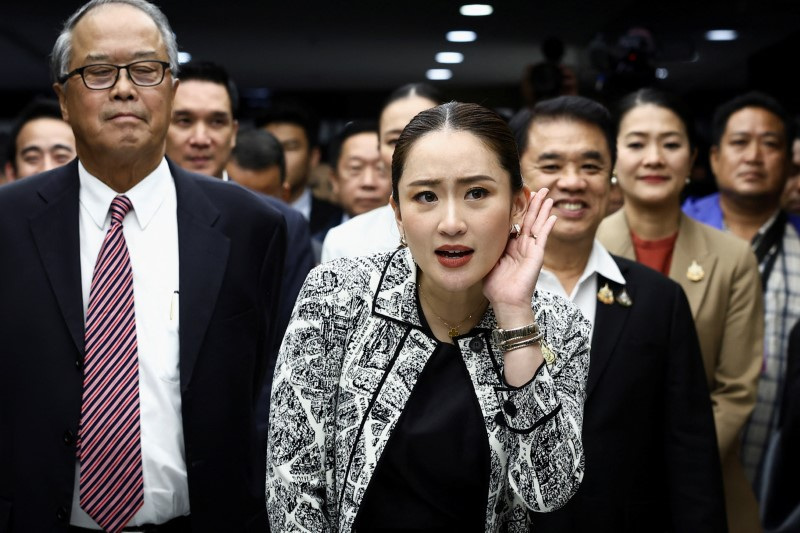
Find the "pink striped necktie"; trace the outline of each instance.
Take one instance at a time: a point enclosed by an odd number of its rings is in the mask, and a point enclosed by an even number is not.
[[[141,449],[138,356],[134,304],[133,279],[130,258],[124,236],[122,221],[133,205],[127,197],[119,195],[111,203],[111,223],[98,255],[91,284],[85,331],[86,349],[78,453],[80,464],[80,506],[104,530],[115,533],[121,531],[142,506],[144,500]]]

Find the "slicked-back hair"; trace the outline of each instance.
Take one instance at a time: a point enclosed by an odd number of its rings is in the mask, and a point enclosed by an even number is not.
[[[292,99],[275,101],[271,106],[266,109],[256,118],[255,123],[256,127],[262,128],[274,123],[285,123],[294,125],[300,127],[304,132],[310,149],[316,147],[319,143],[318,138],[319,124],[314,114],[307,106],[296,100]]]
[[[67,74],[72,54],[72,33],[76,24],[90,11],[99,6],[114,4],[128,5],[138,9],[150,17],[156,24],[166,48],[172,76],[177,78],[179,69],[178,58],[178,48],[175,36],[164,13],[155,5],[145,0],[91,0],[82,6],[67,19],[60,34],[56,40],[51,55],[51,74],[54,83]]]
[[[15,119],[9,134],[6,155],[7,160],[12,166],[15,172],[17,172],[16,158],[17,148],[17,140],[22,129],[26,124],[34,120],[45,118],[59,120],[63,120],[59,104],[57,101],[50,99],[38,98],[33,100],[22,109]]]
[[[495,112],[477,104],[456,102],[449,102],[421,112],[405,127],[398,139],[392,158],[392,192],[395,202],[399,204],[398,185],[404,170],[408,155],[414,144],[429,133],[440,131],[464,131],[475,135],[496,156],[501,167],[509,173],[511,189],[515,192],[521,190],[524,184],[520,169],[519,158],[513,135],[506,122]]]
[[[280,172],[280,184],[284,183],[286,175],[285,157],[281,143],[277,138],[266,130],[253,128],[244,128],[239,130],[236,140],[236,144],[231,153],[231,158],[241,167],[247,170],[259,171],[278,165]]]
[[[180,80],[185,82],[188,81],[204,81],[218,84],[223,86],[227,91],[231,105],[231,113],[233,118],[238,119],[239,111],[239,94],[236,85],[230,77],[226,69],[220,65],[209,61],[192,61],[181,66]]]
[[[786,110],[778,100],[768,94],[757,91],[752,91],[735,97],[720,105],[715,111],[712,121],[712,146],[719,146],[730,118],[733,114],[745,108],[750,107],[764,109],[779,118],[783,125],[784,130],[786,155],[790,157],[792,150],[792,141],[795,137],[794,122]]]
[[[335,170],[338,166],[339,160],[341,156],[343,144],[351,137],[363,133],[373,133],[378,134],[378,126],[376,122],[372,121],[357,120],[347,122],[343,128],[334,136],[329,144],[328,153],[328,161]]]
[[[680,121],[683,125],[688,139],[690,150],[694,150],[696,146],[696,135],[694,129],[692,116],[686,104],[677,95],[653,88],[643,88],[624,96],[615,106],[614,118],[618,136],[621,123],[627,113],[637,107],[644,105],[651,105],[671,111]]]
[[[530,128],[535,123],[542,123],[562,120],[578,122],[598,127],[606,140],[611,158],[609,172],[616,160],[616,129],[609,110],[601,104],[586,97],[567,95],[539,102],[531,109],[523,109],[514,116],[509,124],[514,134],[517,146],[520,154],[524,153],[528,146]]]

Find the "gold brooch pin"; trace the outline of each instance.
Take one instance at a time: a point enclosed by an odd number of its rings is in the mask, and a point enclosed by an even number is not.
[[[614,296],[607,282],[597,293],[597,297],[600,302],[608,305],[612,304],[614,300]]]
[[[694,259],[689,267],[688,267],[686,275],[689,280],[695,282],[701,281],[705,275],[704,269]]]
[[[624,287],[618,294],[616,298],[617,303],[624,307],[629,307],[633,304],[632,300],[626,291]]]
[[[555,355],[549,348],[545,343],[541,343],[541,349],[542,355],[544,360],[547,365],[552,365],[555,360]]]

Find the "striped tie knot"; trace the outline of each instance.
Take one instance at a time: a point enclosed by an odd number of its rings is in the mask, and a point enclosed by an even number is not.
[[[113,200],[110,207],[111,217],[111,224],[115,223],[122,224],[123,219],[132,208],[132,203],[127,196],[122,195],[118,195]]]

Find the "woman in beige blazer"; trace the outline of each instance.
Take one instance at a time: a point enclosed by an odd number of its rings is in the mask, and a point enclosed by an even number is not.
[[[759,371],[763,355],[763,304],[756,258],[746,242],[691,219],[683,214],[680,207],[680,197],[696,155],[688,117],[681,103],[670,95],[651,89],[643,89],[624,98],[619,104],[616,176],[624,197],[623,209],[606,218],[599,228],[597,237],[611,253],[636,260],[667,275],[682,286],[689,300],[698,334],[713,406],[726,495],[726,503],[730,532],[750,533],[760,531],[758,505],[741,466],[739,455],[741,431],[754,406]]]

